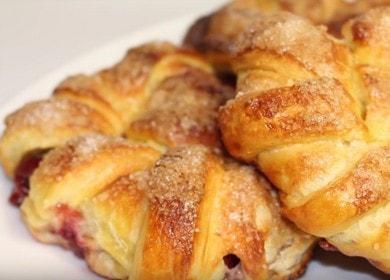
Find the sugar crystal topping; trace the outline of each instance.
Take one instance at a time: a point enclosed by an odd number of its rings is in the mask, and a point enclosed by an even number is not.
[[[259,187],[259,181],[253,168],[240,166],[237,164],[230,164],[228,167],[228,171],[227,176],[224,177],[224,182],[227,186],[226,188],[230,193],[231,199],[229,207],[229,212],[228,219],[235,224],[254,224],[255,218],[254,216],[256,207],[256,203],[258,203],[261,196],[261,191]]]
[[[163,81],[155,90],[150,99],[142,116],[132,124],[131,129],[136,132],[144,132],[153,134],[153,137],[162,142],[174,146],[184,143],[204,143],[208,144],[217,142],[218,134],[218,130],[216,121],[218,113],[218,108],[227,98],[229,91],[219,84],[219,82],[210,74],[189,66],[188,69],[177,75],[172,76]]]
[[[170,151],[161,158],[150,172],[147,187],[152,200],[156,199],[163,200],[177,200],[187,204],[191,204],[198,203],[202,197],[206,173],[207,172],[205,163],[208,149],[200,146],[188,146],[170,150]]]
[[[242,54],[247,51],[257,49],[270,51],[280,55],[289,55],[296,59],[308,69],[325,76],[331,77],[335,75],[334,70],[335,66],[332,62],[333,58],[334,47],[336,43],[327,33],[325,28],[312,25],[310,22],[302,18],[286,12],[281,12],[261,17],[252,24],[237,40],[234,44],[232,51],[236,54]]]
[[[198,215],[198,206],[203,194],[206,175],[206,162],[208,151],[206,148],[199,146],[188,146],[173,149],[167,152],[148,173],[144,186],[145,190],[151,201],[151,212],[154,213],[153,217],[158,228],[163,232],[171,246],[189,258],[192,254],[193,238],[196,231],[196,222]]]
[[[71,170],[91,160],[100,152],[105,149],[113,149],[117,147],[130,146],[129,142],[122,138],[116,137],[112,137],[95,134],[81,137],[77,137],[70,140],[63,146],[57,148],[49,152],[41,164],[39,170],[40,175],[49,179],[54,178],[57,180],[61,180],[64,175]],[[112,152],[118,152],[117,150]]]
[[[27,104],[19,110],[7,117],[6,121],[8,129],[18,129],[22,126],[30,126],[39,127],[43,126],[47,130],[52,127],[65,126],[73,126],[88,128],[89,130],[93,130],[97,132],[101,132],[101,128],[99,124],[95,119],[100,117],[90,108],[81,104],[65,99],[58,99],[57,98],[32,102]]]
[[[138,47],[130,49],[124,58],[120,62],[109,69],[101,72],[105,78],[109,80],[120,88],[124,90],[123,93],[133,92],[128,90],[130,88],[141,86],[146,80],[157,62],[164,57],[176,51],[176,47],[170,43],[164,42],[153,42],[151,43],[145,44]]]

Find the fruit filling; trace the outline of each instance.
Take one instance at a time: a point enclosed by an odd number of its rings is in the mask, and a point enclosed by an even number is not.
[[[14,187],[9,199],[10,202],[16,206],[20,206],[27,195],[28,197],[29,189],[29,179],[33,172],[38,167],[40,162],[43,158],[43,156],[49,151],[46,149],[44,150],[39,150],[33,151],[25,155],[20,162],[15,171],[14,176]]]
[[[56,206],[56,211],[61,221],[61,227],[57,230],[54,231],[54,233],[62,237],[66,242],[66,247],[73,251],[76,256],[83,258],[85,254],[86,247],[87,247],[83,239],[79,229],[83,219],[82,215],[79,211],[72,209],[66,205],[60,204],[62,205]]]

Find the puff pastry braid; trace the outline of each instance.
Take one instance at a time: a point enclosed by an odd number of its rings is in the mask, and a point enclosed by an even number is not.
[[[309,257],[312,237],[301,233],[280,217],[277,201],[267,182],[252,169],[223,158],[204,146],[194,145],[171,149],[159,158],[160,153],[152,148],[134,145],[123,139],[104,136],[86,136],[72,139],[64,145],[49,152],[31,177],[31,191],[22,206],[24,220],[35,237],[44,242],[60,244],[72,248],[84,256],[93,270],[109,278],[152,279],[285,279],[299,275]]]
[[[220,147],[219,130],[216,123],[218,107],[223,104],[232,93],[231,89],[221,85],[214,76],[211,66],[195,53],[176,47],[169,43],[157,42],[143,45],[130,50],[122,61],[110,68],[89,76],[79,75],[68,78],[55,89],[54,96],[48,99],[29,103],[6,118],[6,129],[0,140],[0,160],[8,175],[14,178],[18,186],[10,200],[19,205],[28,191],[26,179],[37,165],[43,154],[49,149],[60,145],[73,137],[95,133],[110,135],[125,135],[134,141],[148,142],[161,150],[170,147],[185,144],[201,144],[216,148]]]
[[[125,59],[114,67],[91,76],[74,76],[58,86],[52,98],[28,104],[8,117],[6,130],[0,142],[1,161],[10,175],[14,174],[14,180],[25,188],[19,201],[24,220],[33,235],[42,242],[58,244],[74,250],[78,255],[84,256],[91,269],[106,277],[124,279],[288,279],[300,275],[308,261],[313,238],[303,233],[281,218],[278,203],[267,182],[253,170],[223,157],[220,148],[219,131],[216,124],[217,110],[232,94],[230,88],[222,86],[214,76],[209,65],[194,54],[165,43],[153,43],[130,50]],[[128,139],[111,136],[124,134]]]
[[[239,37],[242,32],[251,25],[253,21],[265,14],[274,13],[280,11],[288,11],[307,18],[315,24],[322,24],[327,26],[329,32],[335,35],[339,36],[341,27],[349,18],[366,11],[373,7],[390,4],[390,0],[358,0],[354,1],[340,0],[239,0],[235,0],[210,15],[201,18],[194,23],[189,30],[184,40],[185,45],[190,46],[205,54],[208,58],[216,67],[220,71],[231,71],[231,50],[234,40]]]
[[[238,76],[238,97],[223,107],[219,116],[224,141],[230,154],[247,162],[254,162],[280,190],[283,203],[284,214],[306,232],[324,238],[345,254],[365,257],[384,272],[390,272],[390,129],[389,125],[390,111],[390,7],[374,9],[348,22],[344,27],[345,40],[341,41],[333,38],[322,29],[301,18],[285,12],[262,18],[237,41],[234,68]]]

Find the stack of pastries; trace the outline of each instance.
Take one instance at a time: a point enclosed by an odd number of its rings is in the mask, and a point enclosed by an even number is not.
[[[333,1],[242,0],[232,2],[214,13],[195,22],[188,32],[181,47],[165,42],[152,42],[130,49],[121,62],[94,74],[73,76],[60,83],[49,99],[31,102],[9,115],[5,121],[6,127],[0,140],[0,161],[6,173],[15,182],[10,201],[21,208],[23,220],[34,237],[42,242],[62,245],[84,258],[92,270],[110,279],[295,279],[303,273],[311,255],[312,248],[319,239],[323,247],[338,250],[347,255],[364,257],[385,273],[390,273],[390,53],[390,8],[387,0]]]

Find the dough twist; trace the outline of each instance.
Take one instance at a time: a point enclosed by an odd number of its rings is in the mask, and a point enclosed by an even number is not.
[[[280,11],[287,11],[306,18],[317,25],[324,24],[330,33],[339,37],[342,25],[350,18],[368,10],[372,7],[390,5],[390,0],[358,0],[354,1],[338,0],[238,0],[234,0],[225,6],[209,15],[199,19],[190,27],[184,40],[185,45],[189,46],[205,54],[208,59],[212,62],[216,69],[222,72],[231,72],[231,67],[232,59],[231,50],[233,43],[241,34],[246,29],[251,26],[252,22],[264,14],[271,14]]]
[[[23,157],[31,151],[51,148],[62,144],[67,140],[75,136],[96,133],[111,135],[126,134],[135,140],[146,140],[152,137],[156,144],[162,147],[191,143],[198,143],[213,146],[219,146],[219,133],[216,124],[216,110],[231,94],[231,90],[221,85],[213,75],[212,67],[196,54],[164,42],[156,42],[139,46],[128,51],[124,59],[112,67],[89,76],[79,75],[68,78],[54,90],[54,96],[46,100],[32,102],[24,106],[7,117],[5,131],[0,141],[0,159],[8,175],[13,176],[16,167]],[[156,114],[165,115],[157,119]],[[183,109],[188,106],[189,110]]]
[[[288,279],[301,274],[309,258],[313,238],[303,233],[281,218],[278,203],[267,182],[252,169],[222,157],[217,120],[218,108],[232,93],[231,89],[221,85],[213,75],[210,65],[196,55],[165,43],[153,43],[130,50],[124,60],[113,67],[90,76],[81,75],[69,78],[56,88],[53,98],[28,104],[8,117],[6,121],[6,129],[0,143],[1,162],[20,188],[16,190],[15,203],[22,203],[23,219],[34,236],[42,242],[59,244],[71,249],[85,258],[91,269],[104,276],[117,279],[221,279],[225,278],[274,279]],[[111,136],[123,134],[130,139]]]
[[[343,28],[345,38],[342,42],[330,36],[324,29],[314,26],[302,18],[286,13],[263,17],[237,41],[234,68],[238,76],[238,96],[221,110],[220,119],[224,142],[232,155],[245,161],[255,163],[280,190],[283,203],[284,214],[306,232],[324,238],[345,254],[365,257],[385,272],[390,272],[390,237],[389,233],[390,219],[390,76],[390,7],[374,9],[349,21]]]
[[[24,220],[35,237],[43,242],[60,244],[71,248],[84,257],[93,270],[109,278],[154,279],[288,279],[301,273],[309,257],[312,237],[303,234],[281,218],[276,198],[272,195],[269,184],[252,169],[223,158],[203,146],[194,145],[171,149],[159,159],[159,152],[151,148],[131,144],[126,140],[101,136],[88,136],[72,139],[66,144],[49,152],[31,178],[31,192],[22,205]]]
[[[8,175],[14,178],[16,185],[11,201],[15,204],[20,204],[28,191],[28,178],[44,153],[76,136],[92,134],[119,135],[123,134],[134,142],[147,142],[160,150],[184,144],[201,144],[216,148],[220,148],[220,136],[217,124],[217,108],[224,103],[232,94],[232,89],[221,85],[214,76],[211,66],[195,53],[176,47],[170,43],[156,42],[139,46],[130,50],[122,61],[112,67],[89,76],[79,75],[68,78],[55,89],[54,96],[48,99],[29,103],[6,118],[6,128],[0,140],[0,160]]]

